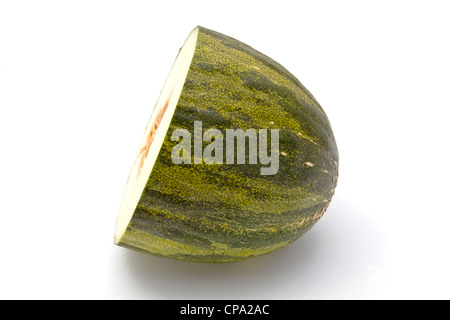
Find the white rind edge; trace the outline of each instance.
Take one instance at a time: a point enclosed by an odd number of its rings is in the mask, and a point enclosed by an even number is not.
[[[143,165],[139,175],[139,159],[136,160],[129,175],[116,222],[116,227],[114,239],[115,244],[119,244],[131,220],[154,165],[167,132],[176,107],[195,52],[199,28],[194,29],[186,40],[177,57],[174,63],[155,106],[151,117],[145,131],[139,150],[146,144],[147,136],[161,107],[170,99],[169,103],[162,119]]]

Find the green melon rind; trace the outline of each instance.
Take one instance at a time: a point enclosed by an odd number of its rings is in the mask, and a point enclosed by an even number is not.
[[[338,152],[329,120],[320,105],[299,81],[281,65],[250,47],[230,37],[198,26],[199,30],[195,53],[171,123],[145,188],[130,222],[118,245],[154,255],[195,262],[226,262],[237,261],[271,252],[287,245],[297,239],[314,225],[327,209],[336,188],[338,173]],[[194,121],[202,121],[203,129],[216,128],[223,132],[227,129],[279,129],[280,139],[280,161],[278,174],[271,176],[261,176],[260,165],[205,165],[175,165],[171,158],[171,150],[178,142],[171,141],[170,136],[174,130],[184,128],[192,132]]]

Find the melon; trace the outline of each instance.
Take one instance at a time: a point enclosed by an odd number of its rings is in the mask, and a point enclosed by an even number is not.
[[[202,27],[197,27],[190,34],[177,56],[147,125],[126,185],[117,220],[114,241],[116,245],[157,256],[194,262],[233,262],[269,253],[288,245],[308,231],[324,214],[330,203],[336,187],[338,175],[338,150],[329,120],[323,109],[309,91],[283,66],[251,47],[233,38]]]

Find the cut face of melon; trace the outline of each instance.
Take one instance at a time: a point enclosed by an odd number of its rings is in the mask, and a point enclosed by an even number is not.
[[[134,212],[150,175],[172,118],[190,66],[195,50],[198,33],[198,27],[192,31],[179,53],[175,61],[155,106],[151,117],[145,131],[138,154],[129,176],[116,223],[115,238],[115,244],[118,244],[127,227]]]

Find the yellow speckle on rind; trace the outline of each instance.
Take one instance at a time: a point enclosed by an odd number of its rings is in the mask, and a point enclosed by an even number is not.
[[[160,256],[195,262],[207,262],[211,263],[240,261],[248,258],[263,255],[279,249],[288,245],[291,241],[281,242],[271,246],[254,249],[244,248],[230,248],[227,244],[214,243],[208,248],[202,248],[181,243],[176,242],[169,239],[156,236],[130,227],[123,239],[122,243],[126,244],[125,247],[144,252],[155,252]]]

